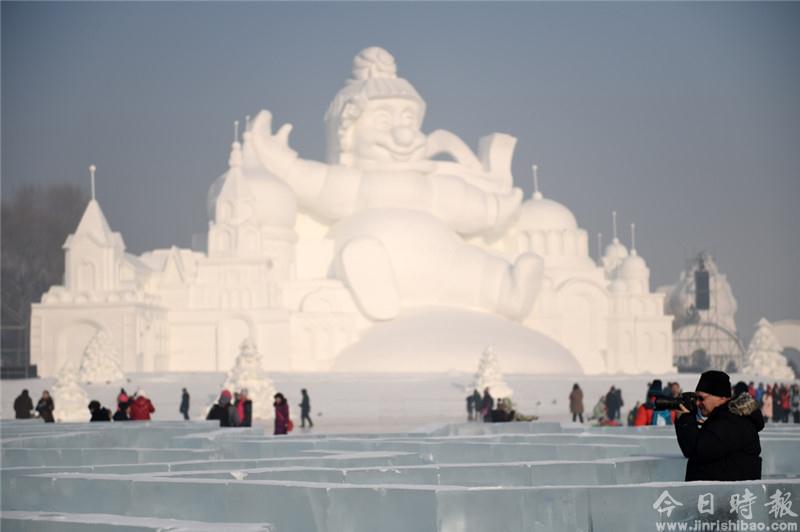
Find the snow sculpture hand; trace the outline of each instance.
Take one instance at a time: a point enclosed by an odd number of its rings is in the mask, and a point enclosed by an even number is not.
[[[297,153],[289,147],[288,138],[293,126],[289,122],[280,127],[276,133],[272,134],[272,116],[270,111],[262,109],[256,117],[251,131],[253,146],[259,160],[266,170],[283,180],[289,178],[294,174],[297,157]]]

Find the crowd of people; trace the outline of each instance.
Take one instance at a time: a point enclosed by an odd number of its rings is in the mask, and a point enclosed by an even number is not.
[[[140,389],[130,396],[123,387],[116,397],[116,409],[113,413],[96,399],[91,400],[88,405],[91,422],[148,421],[156,409],[144,390]],[[247,389],[243,388],[237,392],[232,393],[227,389],[222,390],[216,403],[212,405],[206,416],[206,420],[218,420],[221,427],[251,427],[253,422],[253,405]],[[16,419],[28,419],[37,417],[48,423],[55,422],[54,415],[55,406],[53,397],[45,390],[35,407],[27,389],[23,389],[13,404]],[[275,413],[274,434],[288,434],[293,428],[293,422],[290,417],[288,403],[283,393],[275,393],[273,406]],[[301,428],[312,428],[314,424],[311,415],[311,404],[308,392],[305,388],[301,390],[301,400],[299,404],[301,419]],[[190,420],[190,395],[187,389],[182,388],[179,412],[185,420]],[[510,401],[503,404],[503,409],[511,409]]]
[[[117,409],[113,414],[97,400],[91,400],[87,407],[90,412],[90,422],[117,421],[143,421],[150,420],[150,414],[155,413],[155,408],[145,392],[140,389],[130,397],[123,387],[117,397]],[[55,423],[54,413],[55,409],[55,402],[48,390],[44,390],[35,408],[27,389],[23,389],[21,393],[14,401],[15,419],[28,419],[37,417],[46,423]],[[188,414],[188,393],[184,387],[186,406],[186,411]]]
[[[222,390],[218,400],[211,408],[206,417],[207,420],[218,420],[221,427],[248,427],[252,426],[252,400],[248,399],[248,389],[244,388],[233,394],[227,389]]]
[[[588,419],[596,424],[606,426],[618,426],[674,425],[677,414],[675,410],[657,410],[652,407],[658,398],[680,398],[683,392],[679,382],[669,382],[665,384],[658,378],[647,384],[644,400],[636,402],[623,422],[622,415],[624,403],[621,390],[612,385],[607,393],[600,396]],[[745,391],[757,402],[765,421],[789,423],[790,417],[794,423],[800,423],[800,387],[797,383],[791,384],[782,383],[766,384],[760,383],[756,386],[754,382],[746,383],[740,381],[732,391],[735,397]],[[573,422],[584,423],[584,394],[579,384],[575,382],[569,396],[569,409]]]
[[[790,415],[794,423],[800,423],[800,386],[796,383],[789,385],[782,383],[767,384],[766,389],[761,381],[756,387],[752,381],[747,386],[747,391],[758,403],[765,421],[789,423]]]
[[[496,402],[490,392],[490,388],[486,387],[482,396],[476,388],[466,398],[468,417],[468,421],[499,422],[524,421],[532,421],[538,418],[536,416],[526,415],[517,411],[511,399],[507,397],[503,398],[498,398]]]
[[[247,388],[233,394],[228,389],[223,389],[216,403],[210,408],[206,420],[218,420],[221,427],[252,427],[252,401],[249,397]],[[279,392],[273,396],[274,420],[274,426],[273,435],[285,435],[293,430],[294,424],[290,417],[288,403],[284,395]],[[310,415],[311,409],[310,398],[306,389],[301,389],[302,400],[299,405],[301,414],[301,428],[305,429],[308,422],[308,428],[312,428],[314,424]]]
[[[587,420],[592,421],[600,425],[617,426],[621,425],[620,419],[622,406],[624,406],[621,390],[612,385],[606,394],[601,395]],[[569,407],[573,422],[579,421],[580,423],[584,423],[584,396],[583,391],[578,383],[574,384],[569,396]]]
[[[13,406],[16,419],[29,419],[34,417],[38,417],[48,424],[54,422],[54,402],[47,389],[43,391],[41,397],[34,408],[32,400],[27,389],[23,389],[21,393],[15,400]]]

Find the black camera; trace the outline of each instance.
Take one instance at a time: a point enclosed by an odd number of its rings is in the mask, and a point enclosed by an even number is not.
[[[683,392],[680,397],[656,397],[653,403],[653,409],[658,411],[669,410],[678,410],[682,404],[689,412],[693,412],[697,409],[696,402],[696,394],[693,392]]]

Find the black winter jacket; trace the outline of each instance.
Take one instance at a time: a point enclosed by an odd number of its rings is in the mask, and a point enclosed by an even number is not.
[[[32,400],[27,393],[23,392],[22,394],[15,399],[13,406],[15,411],[15,415],[16,419],[27,419],[31,418],[31,413],[34,407]]]
[[[729,481],[756,480],[761,478],[760,442],[758,432],[764,428],[763,417],[756,401],[747,394],[743,394],[735,399],[713,410],[701,427],[698,425],[693,415],[685,414],[677,419],[675,425],[679,445],[684,455],[688,460],[685,481]]]

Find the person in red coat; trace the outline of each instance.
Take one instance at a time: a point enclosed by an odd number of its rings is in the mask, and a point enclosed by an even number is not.
[[[145,391],[140,390],[131,404],[129,408],[129,412],[130,420],[142,420],[146,421],[151,419],[150,414],[156,411],[151,401],[146,396]]]
[[[274,435],[287,434],[289,430],[289,408],[285,398],[281,392],[274,394],[275,421],[274,428]]]

